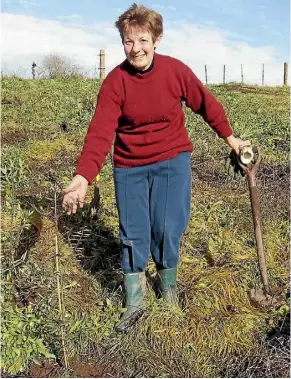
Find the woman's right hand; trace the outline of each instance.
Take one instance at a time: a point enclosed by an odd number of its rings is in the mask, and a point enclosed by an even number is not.
[[[84,177],[80,175],[75,175],[68,187],[63,190],[65,194],[63,200],[63,207],[66,211],[67,215],[75,214],[77,210],[78,205],[79,205],[81,209],[83,207],[86,194],[88,186],[88,181]]]

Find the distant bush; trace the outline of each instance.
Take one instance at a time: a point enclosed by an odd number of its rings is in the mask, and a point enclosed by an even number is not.
[[[67,58],[60,55],[54,54],[49,55],[45,56],[40,66],[39,65],[38,76],[41,78],[48,78],[52,79],[59,78],[71,78],[84,79],[85,77],[81,71],[81,67],[76,64],[71,60]]]

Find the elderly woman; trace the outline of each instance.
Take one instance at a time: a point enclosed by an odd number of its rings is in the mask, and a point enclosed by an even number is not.
[[[222,106],[204,86],[187,65],[172,57],[155,53],[163,35],[163,20],[160,14],[143,6],[134,4],[121,15],[115,24],[120,34],[126,59],[108,74],[99,91],[96,109],[88,130],[81,155],[71,183],[64,191],[65,195],[63,202],[69,215],[76,212],[78,205],[82,207],[88,186],[100,171],[114,139],[114,174],[115,192],[119,217],[120,235],[120,245],[125,288],[125,306],[127,310],[122,316],[117,330],[126,330],[143,306],[143,294],[141,284],[141,276],[147,266],[150,252],[155,263],[160,281],[160,291],[165,300],[177,305],[176,281],[180,239],[187,226],[189,220],[191,191],[191,176],[190,157],[193,147],[185,127],[185,117],[182,107],[183,100],[194,113],[200,114],[213,130],[238,154],[240,147],[249,143],[234,137]]]

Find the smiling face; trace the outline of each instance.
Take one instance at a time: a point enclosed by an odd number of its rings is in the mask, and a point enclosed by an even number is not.
[[[150,66],[154,55],[154,50],[159,44],[161,37],[161,35],[154,43],[151,35],[148,31],[140,29],[133,29],[123,34],[123,41],[124,49],[126,57],[130,64],[134,66],[136,69],[144,71]]]

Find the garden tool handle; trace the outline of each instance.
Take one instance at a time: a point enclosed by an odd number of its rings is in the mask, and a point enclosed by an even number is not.
[[[259,269],[265,293],[270,294],[270,290],[268,282],[266,261],[263,243],[261,227],[260,218],[260,208],[258,192],[256,184],[255,176],[258,170],[261,161],[261,157],[260,150],[258,146],[253,146],[252,149],[254,153],[257,153],[257,158],[254,164],[245,165],[241,162],[239,158],[237,160],[239,165],[247,175],[251,204],[253,219],[253,224],[256,241],[258,261]]]
[[[258,170],[261,161],[261,157],[260,150],[258,146],[253,146],[252,149],[254,153],[257,153],[257,158],[254,164],[244,165],[238,157],[238,163],[245,173],[246,173],[248,182],[251,204],[253,219],[253,224],[256,241],[258,261],[259,269],[265,293],[270,293],[270,290],[268,282],[266,260],[264,250],[262,235],[260,219],[260,208],[258,192],[256,184],[255,176]]]
[[[253,223],[256,241],[257,248],[257,252],[259,268],[264,289],[266,293],[270,292],[268,281],[266,261],[262,236],[261,226],[260,219],[260,209],[258,192],[255,181],[254,173],[248,172],[247,176],[249,187],[250,196],[252,211],[253,219]]]
[[[260,150],[258,146],[253,146],[252,148],[253,152],[258,154],[257,158],[254,164],[253,164],[251,168],[250,165],[244,165],[240,160],[238,156],[237,159],[239,165],[243,170],[246,174],[251,173],[252,173],[253,179],[259,167],[261,161],[261,157]]]

